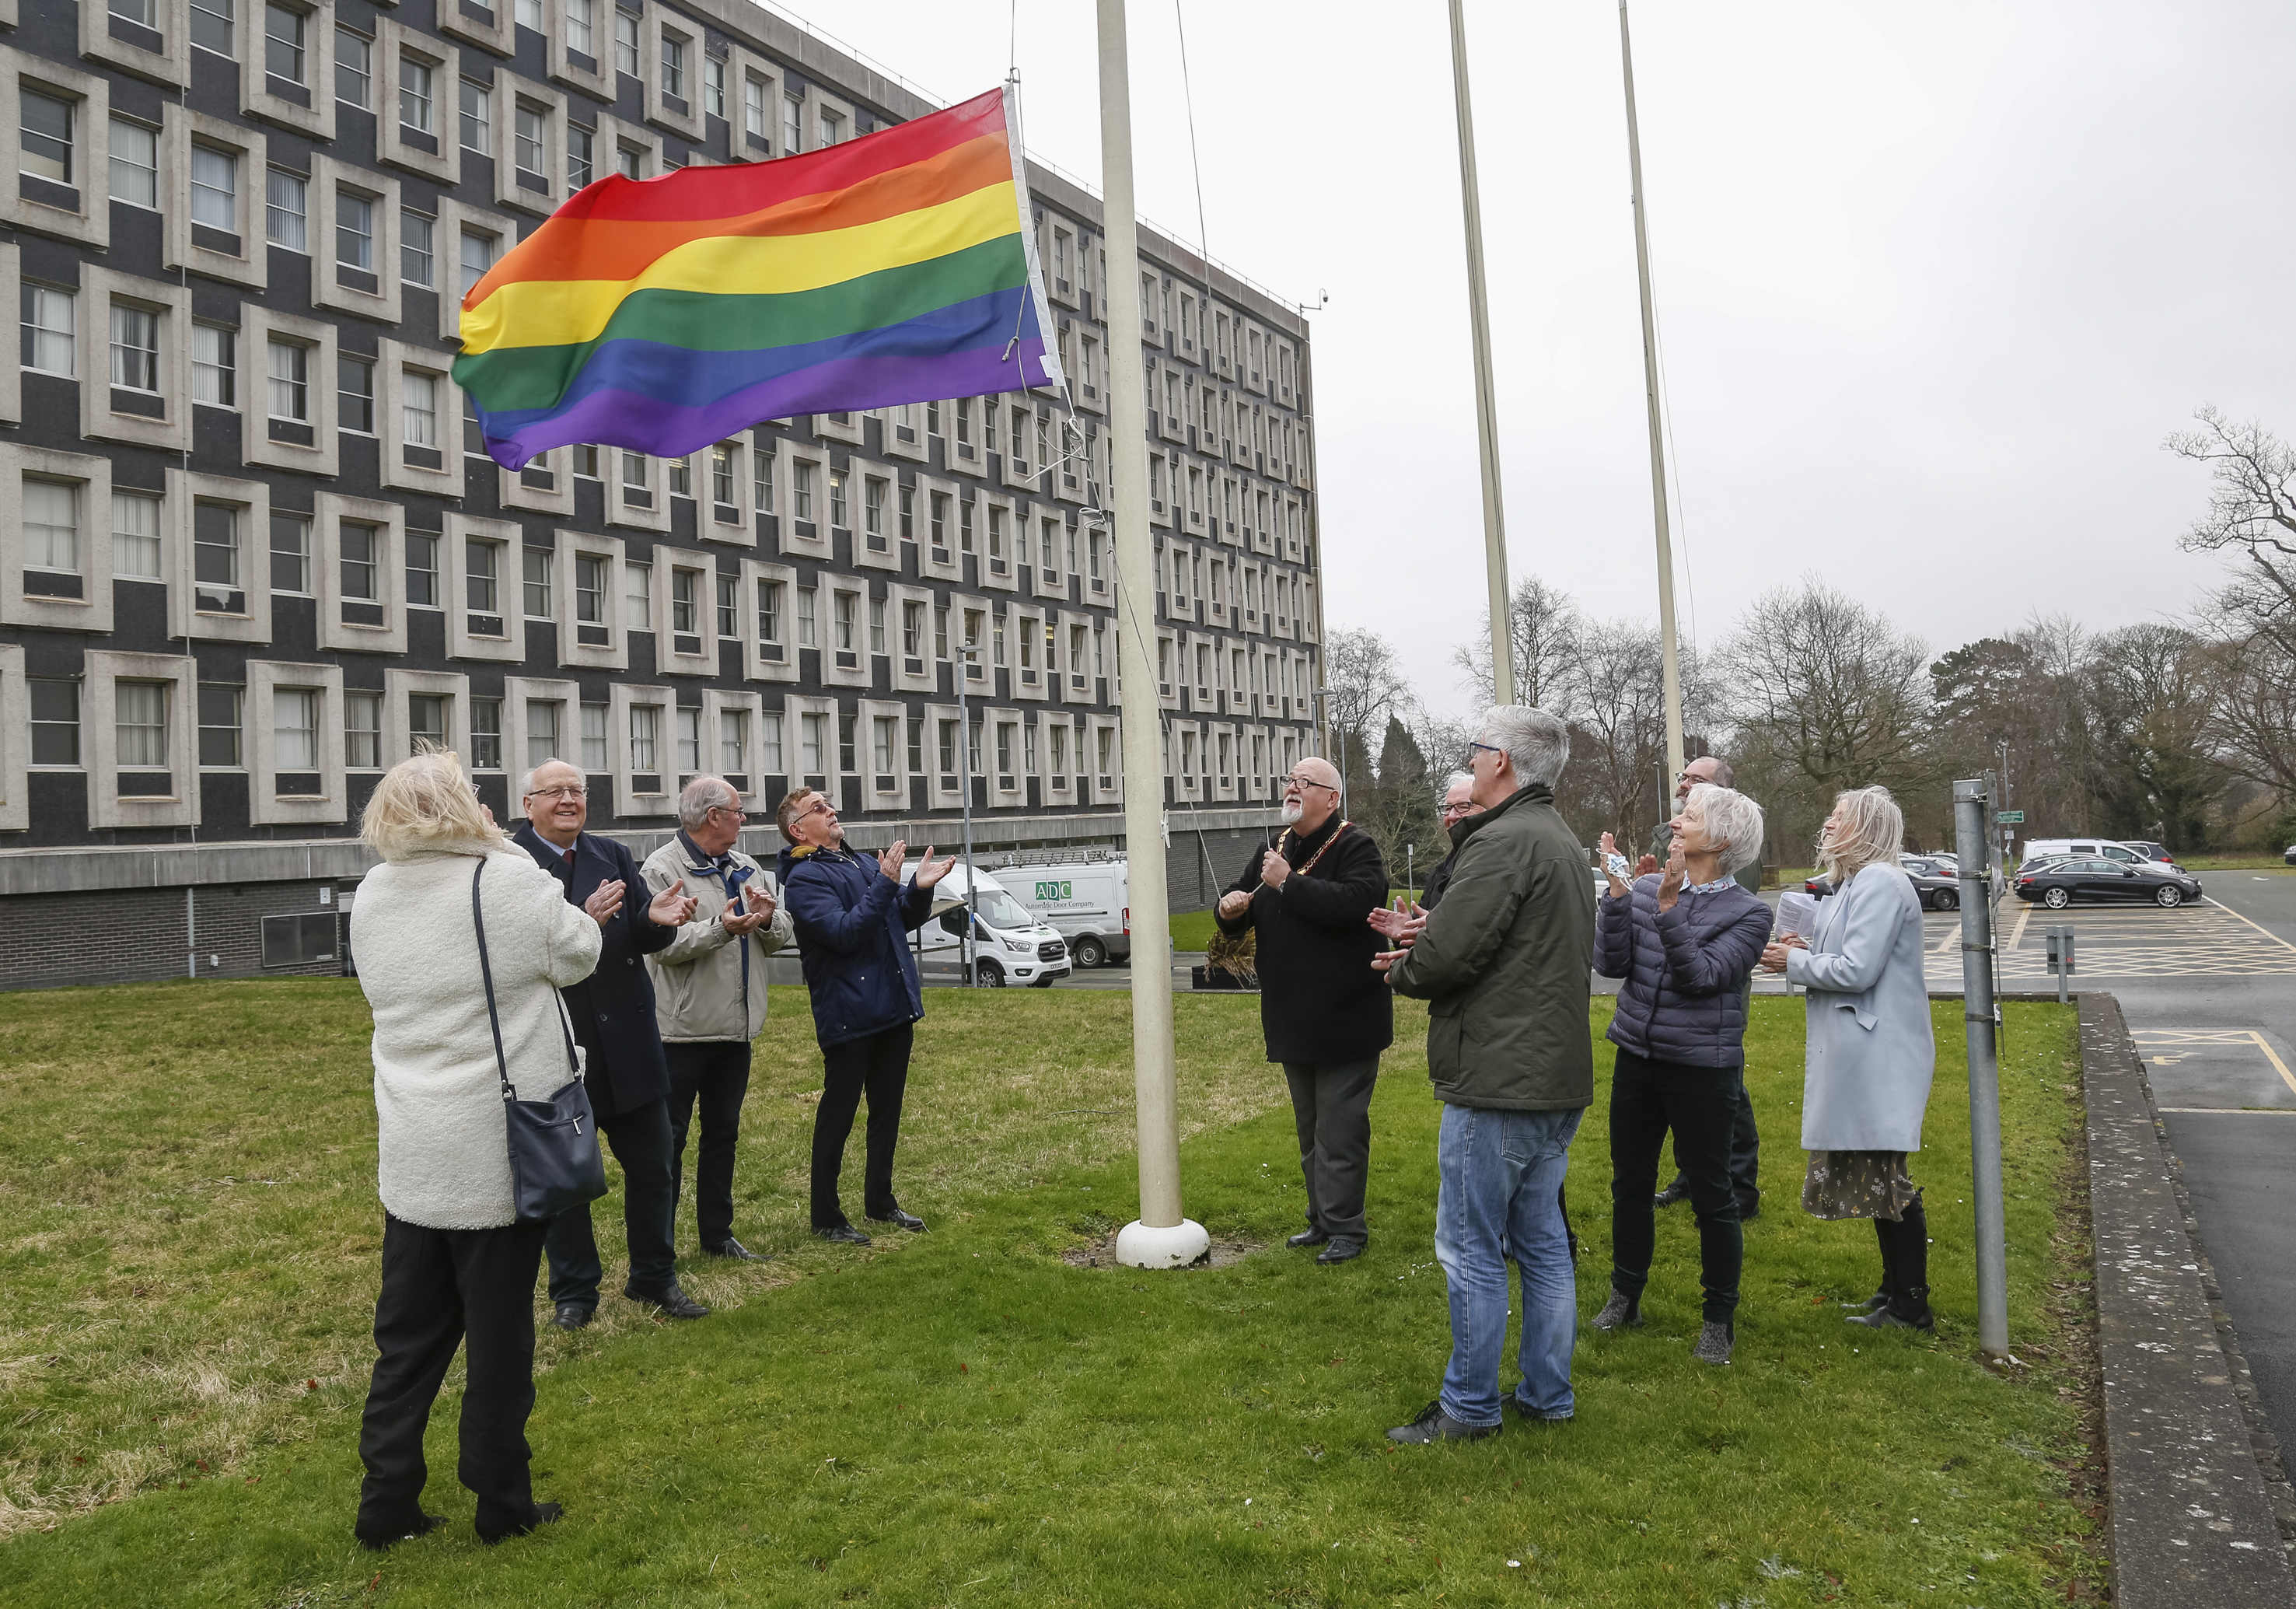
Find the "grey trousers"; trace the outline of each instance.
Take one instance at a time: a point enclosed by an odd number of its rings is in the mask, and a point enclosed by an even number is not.
[[[1380,1064],[1377,1057],[1349,1062],[1283,1063],[1293,1106],[1308,1199],[1307,1221],[1335,1240],[1364,1240],[1368,1236],[1364,1217],[1371,1133],[1368,1111]]]

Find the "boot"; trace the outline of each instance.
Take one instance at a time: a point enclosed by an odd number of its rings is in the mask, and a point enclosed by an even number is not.
[[[1607,1301],[1592,1321],[1593,1327],[1606,1333],[1623,1327],[1639,1327],[1644,1321],[1639,1310],[1638,1294],[1631,1294],[1614,1286]]]
[[[1848,1322],[1876,1329],[1907,1327],[1927,1332],[1935,1330],[1935,1318],[1928,1302],[1926,1216],[1918,1196],[1905,1211],[1899,1223],[1888,1227],[1891,1252],[1888,1264],[1891,1291],[1888,1302],[1870,1314],[1849,1318]]]
[[[1882,1277],[1879,1286],[1873,1295],[1862,1301],[1840,1304],[1845,1309],[1856,1313],[1870,1313],[1881,1309],[1889,1301],[1894,1283],[1891,1277],[1891,1242],[1889,1226],[1877,1217],[1874,1220],[1882,1263]]]

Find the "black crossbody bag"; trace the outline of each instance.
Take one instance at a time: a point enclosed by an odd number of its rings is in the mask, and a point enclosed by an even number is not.
[[[472,912],[503,1096],[515,1213],[521,1222],[545,1221],[606,1194],[607,1186],[594,1119],[562,1003],[553,989],[572,1078],[545,1101],[520,1101],[509,1079],[485,934],[480,890],[485,865],[483,858],[474,873],[472,889]]]

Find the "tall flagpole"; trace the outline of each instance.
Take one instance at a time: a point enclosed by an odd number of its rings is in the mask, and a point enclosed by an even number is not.
[[[1118,1234],[1118,1262],[1150,1269],[1185,1267],[1210,1250],[1209,1234],[1183,1215],[1177,1152],[1177,1122],[1160,712],[1152,654],[1153,554],[1146,493],[1147,462],[1137,238],[1133,175],[1125,0],[1097,0],[1105,233],[1109,265],[1104,285],[1110,349],[1111,457],[1108,498],[1113,520],[1119,676],[1132,697],[1120,726],[1129,897],[1135,949],[1131,972],[1141,1217]]]
[[[1513,705],[1516,698],[1495,393],[1484,274],[1480,201],[1462,0],[1448,0],[1467,263],[1472,343],[1474,361],[1481,487],[1491,629],[1494,703]]]
[[[1678,646],[1652,300],[1627,0],[1619,0],[1636,247],[1639,283],[1652,483],[1654,510],[1663,679],[1669,777],[1678,777],[1685,764]],[[1670,803],[1662,792],[1660,802],[1662,811]]]

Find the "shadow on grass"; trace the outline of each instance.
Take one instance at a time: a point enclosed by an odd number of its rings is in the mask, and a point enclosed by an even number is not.
[[[331,1308],[342,1377],[220,1465],[0,1545],[0,1594],[10,1605],[403,1603],[1161,1604],[1550,1601],[1569,1604],[2063,1603],[2070,1578],[2097,1572],[2060,1465],[2080,1457],[2074,1406],[2049,1383],[2000,1380],[1975,1363],[1958,1007],[1939,1004],[1940,1073],[1916,1174],[1929,1187],[1940,1331],[1934,1340],[1848,1329],[1835,1303],[1873,1288],[1872,1233],[1799,1214],[1800,1006],[1758,999],[1750,1081],[1767,1137],[1765,1214],[1751,1226],[1736,1362],[1712,1371],[1687,1358],[1698,1323],[1694,1231],[1685,1211],[1664,1213],[1645,1331],[1581,1339],[1578,1419],[1464,1448],[1392,1449],[1382,1435],[1432,1396],[1448,1349],[1443,1281],[1431,1253],[1434,1121],[1412,1007],[1376,1098],[1370,1253],[1336,1270],[1281,1248],[1302,1202],[1288,1112],[1271,1109],[1249,1001],[1187,1002],[1181,1030],[1223,1044],[1221,1073],[1186,1071],[1183,1104],[1226,1103],[1233,1120],[1199,1131],[1183,1149],[1189,1210],[1218,1235],[1271,1245],[1228,1268],[1159,1276],[1070,1268],[1062,1258],[1132,1212],[1128,1111],[1107,1093],[1122,1003],[1078,1016],[1079,996],[934,998],[913,1104],[931,1232],[859,1259],[784,1258],[707,1322],[546,1342],[532,1436],[539,1493],[567,1503],[567,1522],[513,1546],[480,1549],[454,1469],[451,1400],[434,1419],[429,1506],[455,1518],[450,1531],[378,1558],[352,1547],[358,1342],[339,1318],[372,1301],[372,1114],[356,1128],[363,1087],[329,1121],[364,1152],[368,1194],[273,1228],[275,1260],[303,1257],[324,1221],[365,1236],[331,1264],[357,1292]],[[2013,1326],[2020,1341],[2051,1332],[2050,1281],[2086,1279],[2086,1248],[2060,1233],[2056,1191],[2079,1112],[2070,1013],[2013,1004],[2006,1114]],[[1600,1100],[1573,1152],[1584,1310],[1606,1285],[1608,1165]],[[792,1141],[809,1118],[801,1057],[768,1069],[750,1096],[758,1130]],[[11,1274],[53,1268],[26,1255],[21,1193],[0,1196]],[[217,1346],[253,1346],[243,1309],[214,1308]],[[935,1125],[960,1108],[988,1127],[975,1146]],[[970,1088],[1029,1077],[1021,1109]],[[1079,1137],[1059,1128],[1070,1100],[1104,1126]],[[81,1137],[106,1134],[93,1096]],[[18,1372],[6,1407],[31,1400]]]

